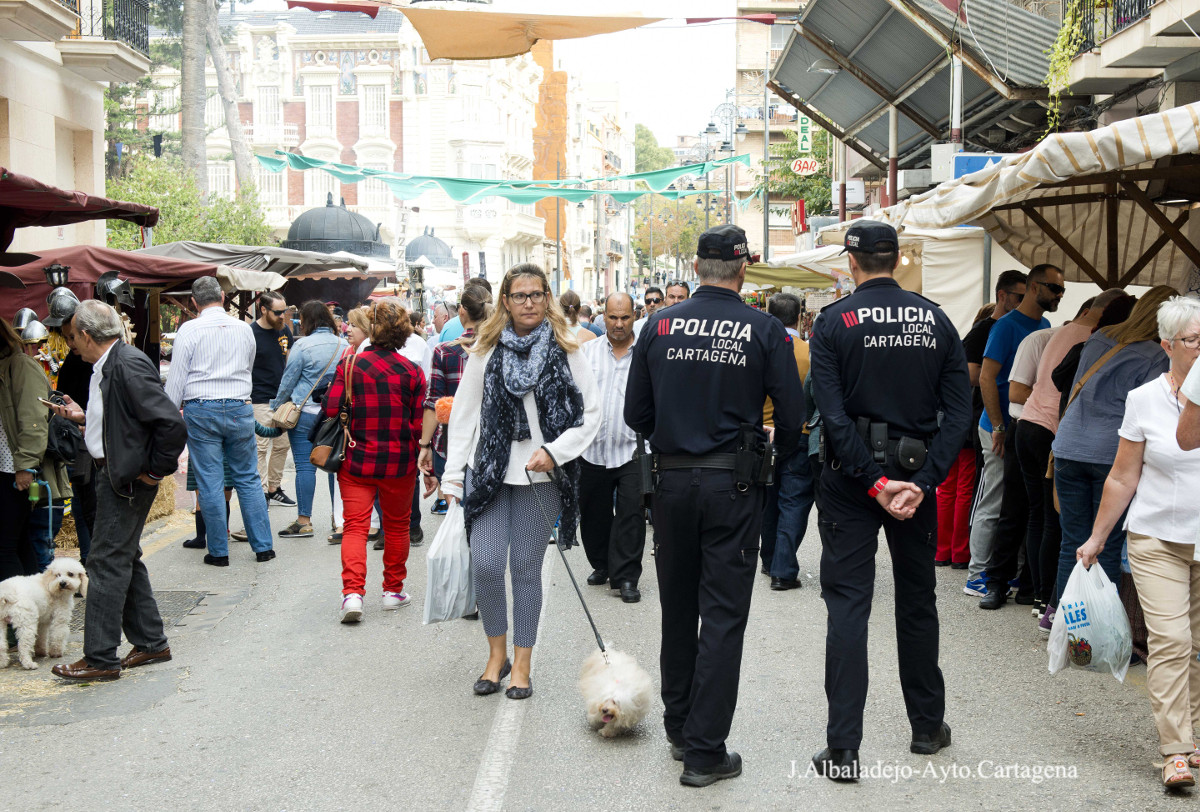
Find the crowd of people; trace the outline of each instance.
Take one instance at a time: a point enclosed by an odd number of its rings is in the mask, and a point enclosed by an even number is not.
[[[44,568],[28,491],[45,486],[50,507],[72,493],[79,551],[90,575],[83,660],[54,668],[66,679],[116,679],[124,669],[172,657],[138,544],[159,480],[174,473],[186,442],[188,487],[196,492],[196,537],[183,542],[214,567],[230,566],[229,541],[246,542],[260,564],[276,558],[276,539],[312,538],[318,490],[330,494],[330,544],[341,544],[340,622],[360,622],[366,610],[368,543],[383,551],[381,610],[409,605],[407,557],[422,540],[420,498],[436,495],[435,514],[461,502],[487,656],[473,692],[528,699],[542,597],[541,565],[552,534],[563,546],[582,541],[592,587],[608,587],[626,603],[639,603],[648,521],[653,521],[663,625],[662,687],[673,754],[685,763],[684,783],[700,786],[741,773],[741,759],[723,747],[733,707],[709,714],[733,690],[754,569],[779,593],[802,588],[797,556],[815,507],[822,536],[821,587],[831,618],[827,674],[831,738],[813,762],[829,778],[857,764],[865,683],[865,632],[872,585],[862,581],[882,528],[891,544],[904,691],[914,732],[913,752],[934,753],[950,743],[937,652],[934,566],[964,571],[963,592],[986,610],[1029,605],[1037,631],[1048,636],[1072,569],[1099,564],[1134,608],[1135,655],[1145,658],[1166,786],[1190,784],[1200,759],[1191,725],[1200,717],[1200,515],[1193,497],[1200,477],[1200,301],[1161,285],[1136,298],[1116,288],[1098,294],[1061,325],[1050,323],[1067,289],[1062,269],[1049,265],[999,274],[991,302],[961,338],[940,310],[901,291],[890,276],[898,238],[886,227],[862,224],[850,255],[859,290],[813,321],[798,296],[780,292],[752,319],[737,293],[745,266],[744,235],[731,227],[705,232],[697,259],[700,287],[677,281],[587,304],[570,289],[555,298],[543,269],[526,263],[506,271],[495,295],[486,279],[471,279],[455,301],[434,303],[431,334],[399,298],[383,298],[346,312],[314,299],[291,309],[277,292],[262,292],[253,324],[231,316],[216,278],[198,278],[190,288],[195,317],[179,327],[165,384],[149,358],[124,342],[120,312],[101,300],[81,302],[59,327],[70,348],[53,401],[48,380],[8,321],[0,324],[0,505],[0,580]],[[858,326],[855,305],[900,302],[939,352],[917,356],[929,369],[898,368],[892,356],[829,325]],[[708,396],[729,401],[730,411],[700,432],[666,420],[669,404],[697,406]],[[727,542],[741,555],[724,582],[698,591],[699,561]],[[314,444],[328,420],[345,430],[344,458],[334,474],[318,468]],[[707,318],[736,339],[737,349],[681,348]],[[55,419],[81,425],[78,457],[55,455]],[[897,374],[921,381],[882,407],[873,398],[878,381]],[[769,460],[750,477],[741,466],[747,441]],[[295,507],[295,520],[273,533],[268,508]],[[282,488],[288,453],[295,463],[294,499]],[[691,547],[706,522],[713,523],[712,549]],[[229,504],[235,491],[243,530],[230,530]],[[654,453],[656,482],[647,483],[642,457]],[[133,648],[122,658],[116,650],[123,630]],[[701,620],[701,639],[679,637]]]

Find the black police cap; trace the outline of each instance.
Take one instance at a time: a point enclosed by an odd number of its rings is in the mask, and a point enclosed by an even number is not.
[[[736,225],[728,224],[711,228],[700,235],[697,252],[698,258],[709,259],[735,260],[749,257],[748,241],[745,231]]]
[[[856,251],[866,253],[883,253],[899,251],[899,239],[896,231],[891,225],[878,221],[861,219],[856,221],[846,230],[843,253],[850,251]]]

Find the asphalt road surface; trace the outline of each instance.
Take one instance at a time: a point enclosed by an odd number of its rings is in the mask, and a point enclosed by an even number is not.
[[[897,673],[890,564],[884,544],[877,558],[877,591],[871,623],[871,683],[861,757],[869,775],[856,785],[836,785],[808,771],[810,756],[824,745],[824,608],[817,579],[820,548],[814,516],[801,550],[802,590],[774,593],[766,576],[757,577],[742,667],[741,692],[729,744],[744,756],[744,775],[701,790],[682,787],[661,727],[660,703],[629,737],[605,740],[588,729],[576,685],[579,667],[596,645],[558,554],[550,548],[544,564],[545,606],[533,663],[534,696],[523,703],[470,691],[486,660],[486,643],[478,621],[421,625],[427,550],[440,520],[422,507],[426,544],[410,554],[408,590],[417,604],[391,613],[380,611],[381,552],[371,552],[363,622],[340,625],[340,553],[323,538],[331,520],[327,490],[318,482],[314,539],[276,539],[277,560],[259,565],[246,544],[232,544],[230,568],[203,566],[201,552],[179,546],[191,532],[191,516],[178,515],[146,533],[143,550],[167,620],[173,661],[135,669],[114,683],[67,684],[52,677],[48,660],[38,670],[0,669],[0,809],[27,811],[78,807],[107,810],[629,810],[708,809],[936,810],[1175,809],[1191,803],[1190,794],[1164,795],[1158,779],[1156,740],[1142,665],[1132,668],[1126,680],[1073,671],[1050,677],[1044,643],[1026,606],[985,613],[961,591],[964,572],[938,569],[941,652],[954,745],[931,758],[912,755]],[[653,559],[647,549],[641,603],[627,606],[608,588],[584,587],[597,623],[609,646],[632,653],[658,682],[659,610]],[[567,554],[580,582],[590,572],[580,547]],[[294,508],[270,508],[276,531],[294,519]],[[66,660],[80,657],[82,634],[74,632]]]

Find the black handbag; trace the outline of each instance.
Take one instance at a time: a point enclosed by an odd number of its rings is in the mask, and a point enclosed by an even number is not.
[[[344,389],[338,412],[333,416],[324,418],[318,423],[313,436],[313,446],[310,456],[310,462],[316,467],[329,473],[337,473],[343,463],[348,447],[353,447],[353,442],[350,438],[348,429],[352,402],[351,385],[354,357],[350,355],[346,361],[344,376]]]

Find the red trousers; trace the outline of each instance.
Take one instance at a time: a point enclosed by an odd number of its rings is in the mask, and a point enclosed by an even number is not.
[[[343,594],[365,594],[367,551],[367,537],[370,527],[370,520],[376,496],[379,498],[382,516],[382,527],[386,541],[383,553],[383,591],[401,593],[407,574],[406,564],[410,549],[409,538],[409,527],[416,468],[403,477],[382,479],[362,478],[340,471],[337,476],[343,504],[343,538],[341,546]]]
[[[955,563],[966,563],[970,561],[970,520],[975,487],[976,471],[976,455],[974,449],[962,449],[949,470],[947,478],[937,489],[938,538],[935,559],[939,561],[951,561]]]

